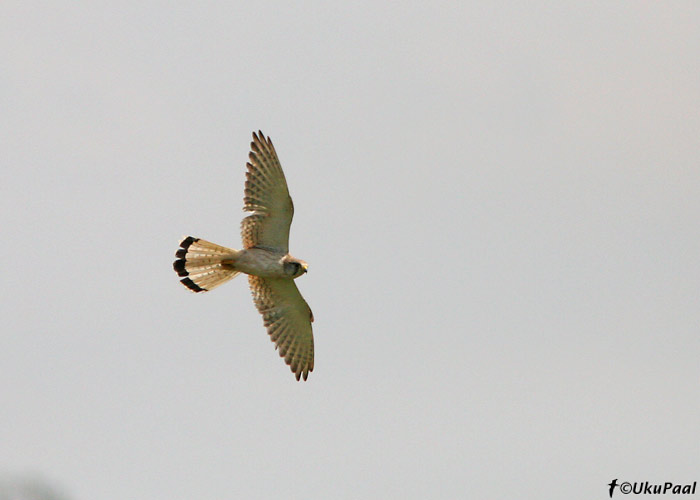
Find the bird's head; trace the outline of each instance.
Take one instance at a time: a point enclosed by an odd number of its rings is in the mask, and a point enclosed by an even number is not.
[[[283,258],[283,265],[284,273],[293,278],[297,278],[308,271],[308,264],[304,261],[293,257],[288,255]]]

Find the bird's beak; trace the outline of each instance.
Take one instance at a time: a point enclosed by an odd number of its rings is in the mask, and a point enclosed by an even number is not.
[[[307,264],[303,264],[302,266],[303,268],[305,274],[308,270],[308,266]]]

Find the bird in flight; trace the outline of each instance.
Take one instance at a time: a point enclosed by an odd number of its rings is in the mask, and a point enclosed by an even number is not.
[[[255,305],[261,315],[268,334],[298,380],[307,378],[314,366],[314,347],[312,330],[313,314],[293,280],[307,272],[308,263],[289,255],[289,233],[294,210],[284,174],[272,141],[260,131],[253,134],[244,190],[244,210],[253,213],[242,220],[241,227],[243,250],[237,250],[224,247],[189,235],[180,242],[173,268],[181,278],[181,283],[193,292],[205,292],[213,289],[242,273],[247,274]]]

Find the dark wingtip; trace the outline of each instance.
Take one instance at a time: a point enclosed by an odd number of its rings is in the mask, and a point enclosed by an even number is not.
[[[262,143],[268,146],[273,146],[272,143],[270,136],[266,137],[261,130],[259,130],[258,133]]]
[[[200,292],[207,291],[207,289],[200,287],[189,278],[182,278],[184,279],[180,280],[182,284],[191,290],[195,292]]]
[[[185,268],[185,260],[177,260],[173,262],[173,268],[178,275],[182,277],[187,276],[190,274],[188,272]]]
[[[185,249],[181,248],[177,250],[175,256],[181,259],[183,259],[185,258],[187,253],[187,249]]]

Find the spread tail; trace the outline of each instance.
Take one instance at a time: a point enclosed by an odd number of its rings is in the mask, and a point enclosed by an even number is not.
[[[220,246],[204,240],[188,236],[179,243],[180,247],[175,254],[178,259],[174,261],[173,268],[181,278],[181,283],[189,289],[195,292],[203,292],[211,290],[241,273],[235,270],[234,263],[238,251],[233,249]]]

